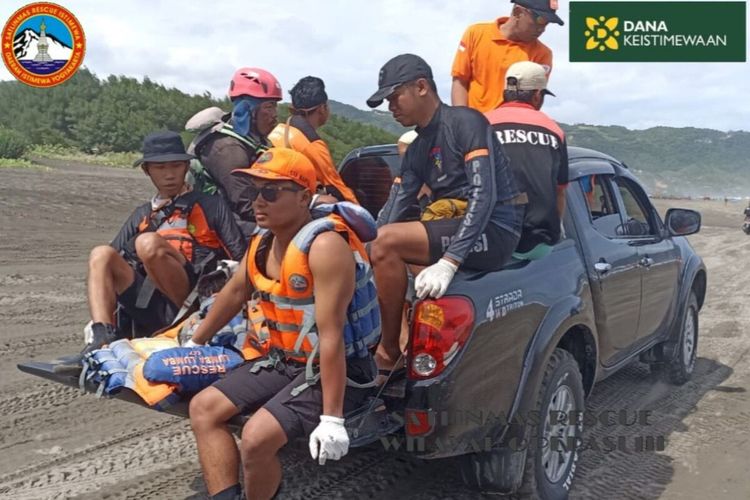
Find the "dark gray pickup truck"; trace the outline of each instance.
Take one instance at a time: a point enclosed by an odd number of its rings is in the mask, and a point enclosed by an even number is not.
[[[669,209],[663,222],[636,178],[622,162],[593,150],[569,147],[570,172],[564,237],[554,248],[553,252],[540,260],[512,262],[506,269],[492,273],[458,273],[444,297],[414,304],[408,356],[408,375],[401,418],[412,448],[425,459],[464,454],[462,476],[470,484],[486,491],[519,492],[542,498],[566,498],[574,475],[578,440],[582,432],[584,400],[596,383],[637,358],[650,364],[652,371],[678,385],[687,381],[693,371],[698,337],[698,314],[706,293],[706,268],[684,236],[699,231],[701,215],[691,210]],[[354,151],[341,163],[341,175],[357,191],[360,201],[375,215],[387,198],[390,178],[398,173],[398,157],[393,146],[377,146]]]
[[[707,269],[683,236],[699,231],[701,220],[698,212],[671,208],[662,221],[637,180],[623,163],[596,151],[571,147],[565,235],[548,256],[536,261],[514,261],[501,271],[490,273],[459,272],[443,298],[415,302],[411,312],[411,330],[407,355],[408,377],[399,384],[388,384],[370,406],[346,417],[353,447],[392,437],[405,445],[399,447],[427,459],[459,455],[464,480],[482,491],[513,492],[547,499],[566,498],[574,475],[583,423],[584,400],[595,384],[637,358],[650,364],[655,374],[677,384],[685,383],[693,372],[698,336],[698,313],[705,299]],[[361,148],[350,153],[339,166],[344,181],[353,188],[362,204],[375,216],[385,202],[400,164],[395,145]],[[54,373],[53,364],[31,362],[18,365],[21,370],[69,385],[78,385],[77,378]],[[126,388],[115,397],[145,404]],[[171,413],[187,415],[185,402],[167,409]]]

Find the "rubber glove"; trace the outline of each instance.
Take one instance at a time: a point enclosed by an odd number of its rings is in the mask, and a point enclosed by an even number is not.
[[[309,447],[311,455],[313,459],[317,458],[320,465],[324,465],[327,459],[338,460],[342,457],[347,454],[349,446],[349,437],[344,426],[345,419],[343,418],[325,415],[320,415],[320,423],[311,434],[309,440]]]
[[[191,338],[184,343],[182,347],[186,347],[191,348],[203,346],[203,344],[198,344],[193,341],[192,338]]]
[[[423,299],[428,296],[439,298],[445,293],[458,268],[458,266],[442,257],[438,262],[424,269],[417,277],[415,281],[415,288],[418,299]]]

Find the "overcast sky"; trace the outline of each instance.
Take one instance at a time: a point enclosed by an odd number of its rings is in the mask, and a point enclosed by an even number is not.
[[[243,65],[267,68],[280,79],[285,92],[301,77],[310,74],[324,78],[330,98],[366,109],[365,100],[375,90],[379,68],[389,58],[405,51],[419,54],[431,64],[442,97],[449,102],[450,68],[460,36],[469,24],[509,14],[512,5],[506,0],[317,0],[221,0],[188,2],[183,0],[55,0],[75,14],[83,26],[88,44],[84,64],[100,77],[113,74],[148,78],[187,92],[224,95],[233,70]],[[569,1],[560,0],[558,13],[566,22],[565,26],[550,25],[541,40],[554,50],[554,67],[548,87],[558,95],[546,101],[545,111],[555,119],[567,123],[612,124],[641,129],[659,125],[750,131],[750,63],[568,63],[568,35]],[[0,23],[4,24],[15,10],[30,2],[3,0],[0,4]],[[4,66],[0,67],[0,81],[13,78]]]

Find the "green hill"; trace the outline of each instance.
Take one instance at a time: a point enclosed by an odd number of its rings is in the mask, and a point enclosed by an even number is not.
[[[331,99],[329,102],[332,113],[351,120],[375,126],[398,136],[399,136],[408,130],[394,120],[390,112],[377,110],[369,111],[362,110],[350,105],[339,102]]]
[[[230,107],[227,99],[217,99],[209,94],[189,95],[146,78],[142,80],[112,75],[103,80],[83,68],[69,82],[50,89],[37,89],[12,81],[0,82],[0,141],[24,139],[31,144],[57,145],[75,148],[85,152],[126,152],[139,150],[143,135],[158,129],[182,130],[186,120],[196,112],[209,106]],[[708,129],[657,127],[645,130],[630,130],[621,126],[563,125],[570,145],[592,148],[611,155],[628,164],[643,181],[652,194],[703,196],[745,196],[750,194],[750,132],[722,132]],[[405,129],[395,122],[388,112],[363,110],[331,100],[332,119],[320,131],[322,137],[328,142],[335,160],[340,161],[347,152],[359,146],[394,142]],[[279,108],[279,119],[284,120],[289,112],[283,103]],[[9,150],[0,143],[0,152]],[[1,133],[3,128],[16,132]]]
[[[750,132],[739,131],[725,132],[710,129],[657,127],[644,130],[632,130],[619,126],[601,126],[581,124],[572,125],[560,124],[567,135],[569,145],[594,149],[610,155],[627,164],[645,184],[651,194],[660,195],[689,196],[750,196]],[[357,110],[348,115],[351,119],[397,132],[380,113],[368,112]]]
[[[570,145],[592,148],[606,153],[626,163],[647,186],[652,194],[700,196],[746,196],[750,194],[750,133],[741,131],[723,132],[711,129],[656,127],[644,130],[632,130],[617,126],[563,125]]]
[[[142,138],[151,131],[162,129],[181,131],[188,118],[198,111],[210,106],[218,106],[228,111],[230,104],[226,99],[217,99],[208,93],[201,95],[189,95],[173,88],[168,88],[147,78],[141,82],[136,79],[120,76],[110,76],[102,80],[86,69],[82,69],[69,81],[59,86],[47,89],[32,88],[15,81],[0,82],[0,128],[9,128],[19,133],[32,145],[56,145],[75,148],[87,152],[126,152],[140,150]],[[360,146],[395,142],[396,136],[382,128],[351,120],[339,115],[332,115],[328,123],[320,129],[320,134],[329,144],[334,160],[339,161],[351,150]],[[288,114],[287,105],[281,104],[279,108],[279,120],[285,120]],[[183,138],[189,139],[187,132]]]

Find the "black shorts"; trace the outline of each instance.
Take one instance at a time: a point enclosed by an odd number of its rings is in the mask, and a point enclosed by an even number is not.
[[[145,293],[146,276],[137,270],[134,270],[134,281],[122,294],[118,295],[117,301],[131,319],[139,326],[138,330],[145,335],[149,335],[170,324],[174,319],[180,308],[154,287],[149,298],[142,297],[139,305],[139,297],[142,291]],[[197,280],[197,276],[191,264],[187,263],[184,268],[188,276],[189,284],[189,290],[193,288]],[[149,279],[148,286],[153,288],[153,284]]]
[[[501,269],[511,258],[519,240],[519,236],[492,223],[488,223],[486,227],[465,259],[461,267],[484,271],[492,271]],[[434,263],[442,258],[459,229],[463,217],[457,218],[422,221],[428,236],[430,264]]]
[[[256,373],[249,372],[256,360],[238,367],[222,379],[212,385],[221,392],[244,414],[251,414],[262,407],[271,413],[281,425],[289,441],[299,437],[308,436],[320,422],[320,416],[323,412],[322,388],[319,382],[292,397],[291,390],[305,383],[305,367],[303,363],[289,362],[281,362],[275,367],[263,367]],[[372,357],[347,360],[347,377],[359,383],[365,383],[374,380],[377,370]],[[343,410],[345,415],[363,405],[372,393],[372,389],[360,389],[346,386]]]

